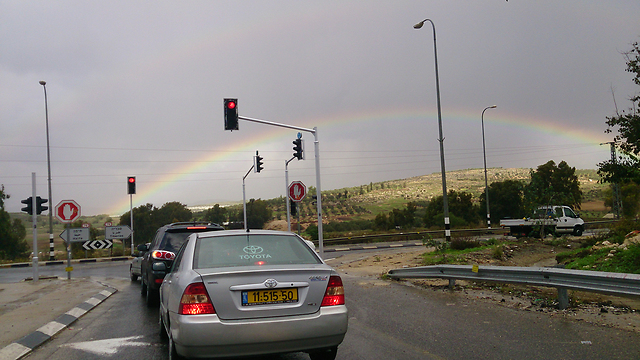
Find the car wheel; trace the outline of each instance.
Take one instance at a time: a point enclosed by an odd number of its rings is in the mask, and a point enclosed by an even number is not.
[[[574,228],[573,235],[576,236],[581,236],[583,232],[583,230],[581,226],[577,226]]]
[[[158,305],[159,303],[159,291],[157,290],[152,289],[151,287],[147,286],[146,297],[146,302],[148,307],[153,307]]]
[[[170,360],[181,360],[185,358],[181,356],[177,353],[175,348],[175,344],[171,336],[169,335],[168,341],[169,359]]]
[[[163,342],[168,340],[169,339],[167,327],[165,327],[164,321],[163,319],[162,312],[160,309],[160,317],[159,315],[160,321],[159,319],[160,325],[160,338]]]
[[[325,349],[317,350],[316,350],[309,352],[310,359],[313,360],[333,360],[336,358],[337,354],[337,346],[335,347]]]
[[[147,286],[145,282],[144,283],[144,278],[141,277],[141,294],[144,298],[147,294]]]
[[[133,274],[132,270],[132,266],[130,266],[130,277],[131,281],[136,281],[138,279],[138,275]]]

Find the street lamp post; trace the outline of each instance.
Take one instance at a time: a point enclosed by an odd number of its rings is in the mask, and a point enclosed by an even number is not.
[[[487,221],[487,225],[488,229],[491,229],[490,212],[489,201],[488,182],[487,175],[486,154],[485,141],[484,122],[483,118],[484,116],[484,112],[488,109],[496,108],[498,105],[493,105],[485,108],[482,112],[481,118],[482,130],[483,149],[484,167],[485,187],[486,207]]]
[[[55,260],[54,243],[54,238],[52,224],[52,219],[53,213],[52,209],[53,205],[52,193],[51,180],[51,171],[50,152],[49,133],[48,110],[48,105],[46,87],[46,81],[39,81],[39,84],[43,86],[44,91],[45,105],[46,133],[47,141],[47,156],[48,178],[48,190],[49,212],[49,228],[50,250],[49,261]]]
[[[443,195],[443,205],[445,229],[445,237],[447,242],[451,241],[450,221],[449,217],[448,200],[446,182],[445,160],[444,155],[444,140],[442,126],[442,124],[440,94],[438,68],[436,34],[435,25],[431,19],[426,19],[414,25],[414,29],[420,29],[427,21],[432,25],[433,33],[434,52],[435,64],[435,75],[436,83],[437,103],[439,134],[439,136],[441,164],[442,187]]]

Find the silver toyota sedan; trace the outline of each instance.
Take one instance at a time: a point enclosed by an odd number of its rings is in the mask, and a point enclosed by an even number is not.
[[[214,358],[307,351],[312,360],[335,359],[338,345],[343,341],[348,325],[348,317],[342,281],[337,272],[323,262],[309,243],[294,233],[260,230],[231,230],[192,234],[179,251],[172,267],[164,279],[160,291],[160,311],[161,335],[168,339],[170,358]]]

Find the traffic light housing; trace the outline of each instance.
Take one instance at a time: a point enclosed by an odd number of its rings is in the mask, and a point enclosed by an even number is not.
[[[254,168],[256,173],[260,173],[263,168],[263,158],[259,156],[258,152],[256,152],[256,154],[254,157]]]
[[[136,194],[136,180],[135,176],[131,176],[127,178],[128,194]]]
[[[25,204],[26,206],[20,209],[23,211],[30,215],[33,215],[33,198],[31,197],[28,198],[23,200],[21,200],[21,203]]]
[[[237,99],[229,98],[224,98],[224,112],[225,130],[229,130],[231,131],[235,130],[239,130],[238,120]]]
[[[290,213],[292,216],[296,216],[297,214],[297,202],[292,201],[294,200],[289,199],[290,203]]]
[[[300,160],[304,159],[303,150],[303,140],[300,138],[298,138],[293,141],[294,146],[293,149],[294,151],[293,156]]]
[[[36,214],[39,215],[44,211],[48,210],[49,208],[46,206],[41,205],[44,204],[48,202],[48,199],[44,199],[39,196],[37,196],[36,199]]]

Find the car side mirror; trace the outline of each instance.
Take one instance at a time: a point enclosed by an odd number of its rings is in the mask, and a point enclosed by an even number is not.
[[[138,245],[137,249],[139,250],[137,251],[144,252],[148,251],[148,248],[146,244],[140,244],[142,245]]]

